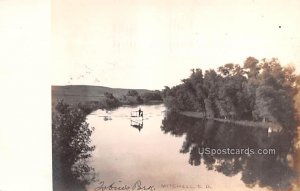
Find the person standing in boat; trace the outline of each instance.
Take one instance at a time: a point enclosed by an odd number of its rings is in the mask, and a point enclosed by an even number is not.
[[[143,117],[143,110],[142,112],[141,108],[139,108],[138,113],[139,113],[139,117]]]

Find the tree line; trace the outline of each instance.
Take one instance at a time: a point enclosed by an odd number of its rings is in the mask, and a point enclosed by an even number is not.
[[[151,91],[143,93],[139,93],[138,91],[134,90],[128,90],[128,92],[124,95],[114,95],[113,93],[109,92],[105,92],[103,98],[98,101],[94,101],[81,103],[78,104],[78,107],[85,111],[86,113],[90,113],[95,110],[100,109],[104,109],[111,110],[123,105],[130,105],[149,104],[153,104],[160,103],[163,101],[160,90]]]
[[[191,70],[191,75],[187,78],[182,80],[182,83],[171,88],[166,86],[162,92],[162,96],[165,104],[170,110],[177,111],[195,111],[200,112],[208,118],[222,118],[234,120],[243,120],[266,121],[278,123],[286,127],[295,127],[296,123],[296,111],[294,105],[294,97],[297,93],[297,82],[299,85],[300,79],[295,73],[295,68],[292,66],[282,66],[277,58],[267,59],[263,59],[260,61],[253,57],[249,57],[244,61],[243,66],[231,63],[221,66],[216,70],[212,69],[203,71],[199,68]]]

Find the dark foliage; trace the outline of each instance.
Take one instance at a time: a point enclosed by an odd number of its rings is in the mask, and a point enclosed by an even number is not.
[[[147,103],[151,101],[162,101],[162,99],[160,91],[156,90],[157,91],[147,92],[142,94],[140,98],[141,98],[144,103]]]
[[[103,95],[105,96],[104,101],[103,99],[101,103],[102,107],[102,108],[109,109],[115,108],[120,106],[121,104],[119,100],[115,97],[114,96],[112,93],[107,92]]]
[[[234,120],[245,120],[266,121],[278,123],[284,127],[294,131],[296,124],[296,114],[294,106],[295,104],[293,98],[296,94],[296,82],[299,83],[299,77],[296,77],[294,68],[289,66],[285,67],[281,66],[278,60],[274,58],[269,60],[264,59],[260,62],[252,56],[246,59],[243,67],[239,65],[230,63],[220,67],[216,70],[208,70],[203,73],[201,69],[193,69],[189,78],[182,80],[182,83],[172,88],[166,87],[161,93],[165,104],[169,109],[177,111],[193,111],[202,112],[208,118],[224,118]]]
[[[131,96],[135,97],[139,95],[137,91],[135,90],[129,90],[127,94],[127,96]]]
[[[90,156],[95,147],[90,145],[91,141],[90,137],[94,128],[90,129],[88,124],[89,123],[85,122],[88,109],[84,110],[78,107],[73,108],[66,104],[61,101],[59,101],[54,110],[52,114],[52,138],[53,170],[53,190],[84,190],[84,186],[93,180],[93,169],[87,165],[86,161]]]

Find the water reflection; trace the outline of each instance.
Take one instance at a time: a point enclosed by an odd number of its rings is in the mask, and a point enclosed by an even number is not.
[[[261,128],[239,126],[227,123],[221,123],[210,120],[206,121],[188,117],[169,111],[163,120],[161,128],[164,133],[168,133],[177,137],[185,136],[180,153],[189,153],[189,165],[198,166],[203,163],[207,170],[213,170],[230,177],[241,173],[241,179],[247,187],[253,187],[258,184],[261,187],[268,187],[273,190],[290,189],[292,182],[296,177],[296,173],[289,164],[289,159],[293,151],[293,146],[294,134],[286,131],[268,134],[268,131]],[[259,149],[275,149],[276,153],[267,155],[227,154],[208,155],[198,152],[205,148],[228,149],[251,148],[256,151]]]
[[[140,132],[143,127],[143,119],[142,121],[130,120],[130,125],[135,128],[139,130]]]

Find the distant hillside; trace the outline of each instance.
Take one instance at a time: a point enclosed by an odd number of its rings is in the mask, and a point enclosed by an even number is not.
[[[84,102],[97,101],[101,100],[104,96],[105,91],[106,92],[113,93],[115,97],[120,97],[127,94],[128,91],[133,89],[131,89],[111,88],[102,86],[98,86],[78,85],[70,85],[66,86],[52,86],[52,102],[55,103],[58,99],[62,99],[67,103],[72,104],[76,104],[80,102]],[[142,94],[146,92],[151,92],[151,90],[141,89],[134,89],[140,94]]]

